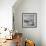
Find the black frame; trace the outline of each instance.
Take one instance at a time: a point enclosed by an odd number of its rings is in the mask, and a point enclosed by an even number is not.
[[[36,28],[37,26],[37,13],[26,13],[22,13],[22,28]],[[35,17],[35,21],[36,21],[35,24],[35,26],[31,26],[29,27],[23,26],[24,22],[24,15],[28,15],[26,14],[31,15],[32,14],[33,16],[34,17]],[[33,19],[34,19],[34,18],[33,18]]]

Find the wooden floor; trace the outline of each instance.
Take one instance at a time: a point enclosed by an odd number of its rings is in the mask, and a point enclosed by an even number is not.
[[[16,46],[15,41],[15,39],[11,40],[6,40],[6,42],[2,43],[0,46]]]
[[[21,45],[22,46],[22,41],[21,43],[22,39],[21,35],[23,34],[20,33],[16,33],[13,37],[12,35],[12,40],[0,39],[0,42],[3,42],[2,44],[0,43],[0,46],[15,46],[18,45],[16,46]],[[17,44],[16,45],[16,41],[18,43],[19,40],[19,44]],[[6,42],[4,42],[2,41],[6,40]]]

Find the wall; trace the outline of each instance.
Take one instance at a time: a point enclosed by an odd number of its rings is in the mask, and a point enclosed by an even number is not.
[[[15,0],[0,0],[0,27],[6,27],[10,29],[12,28],[12,8],[13,4],[17,1]]]
[[[41,3],[41,22],[40,20],[41,24],[41,36],[42,46],[46,46],[46,0],[42,0]]]
[[[15,22],[14,21],[15,25],[15,29],[19,31],[17,32],[22,32],[23,34],[24,39],[27,39],[25,38],[29,39],[34,40],[34,41],[36,45],[37,46],[41,46],[41,29],[40,22],[41,10],[41,1],[39,0],[23,0],[23,1],[17,5],[18,4],[17,3],[13,6],[13,10]],[[22,13],[37,13],[37,28],[22,28]],[[19,0],[18,2],[20,2]],[[16,8],[16,4],[17,6]]]

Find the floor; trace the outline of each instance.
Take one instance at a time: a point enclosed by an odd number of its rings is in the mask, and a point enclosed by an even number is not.
[[[6,42],[2,43],[0,46],[16,46],[15,41],[15,39],[11,40],[6,40]]]
[[[12,37],[13,39],[10,40],[6,40],[6,39],[0,39],[0,46],[16,46],[16,45],[19,46],[20,45],[20,46],[23,46],[23,44],[22,41],[24,41],[22,40],[22,37],[20,37],[21,36],[21,33],[16,33],[17,34]],[[5,41],[4,43],[3,41]],[[3,42],[3,43],[2,42]],[[19,42],[19,43],[18,43]]]

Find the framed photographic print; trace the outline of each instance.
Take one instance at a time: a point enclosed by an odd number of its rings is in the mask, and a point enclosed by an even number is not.
[[[36,28],[37,26],[37,13],[22,13],[22,27],[29,28]]]

